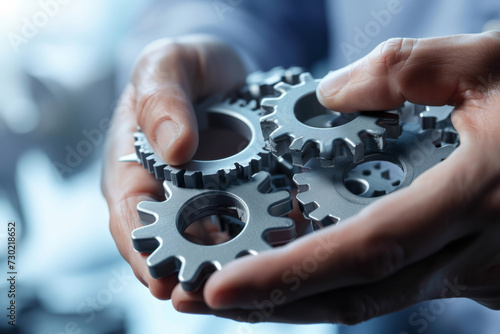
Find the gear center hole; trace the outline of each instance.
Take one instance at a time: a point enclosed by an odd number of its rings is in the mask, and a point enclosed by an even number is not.
[[[357,117],[360,113],[342,113],[330,110],[321,105],[317,97],[315,92],[306,95],[298,100],[294,107],[294,113],[296,118],[302,123],[311,127],[320,128],[330,128],[340,126],[350,122]]]
[[[344,186],[354,195],[367,198],[373,198],[386,195],[398,189],[404,178],[404,172],[401,166],[397,163],[385,160],[372,160],[356,165],[347,172],[344,177]]]
[[[242,120],[229,115],[216,112],[208,111],[205,115],[204,119],[198,119],[199,125],[199,142],[197,150],[192,160],[205,161],[217,160],[230,157],[240,152],[246,148],[252,139],[252,132],[249,126]]]
[[[180,213],[178,221],[178,228],[180,233],[186,240],[199,245],[210,246],[222,244],[228,242],[238,236],[244,228],[246,216],[244,208],[238,200],[226,195],[216,194],[206,198],[201,197],[193,200],[184,207]],[[205,204],[208,198],[212,204]]]

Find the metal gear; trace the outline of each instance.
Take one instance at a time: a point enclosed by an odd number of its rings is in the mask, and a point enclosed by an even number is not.
[[[248,144],[237,153],[229,157],[213,160],[192,160],[184,165],[174,167],[165,163],[157,153],[155,153],[144,134],[140,132],[135,134],[135,143],[136,153],[144,167],[154,174],[158,180],[165,179],[171,181],[175,186],[191,188],[203,188],[216,185],[222,188],[239,178],[247,179],[255,173],[272,167],[275,158],[265,148],[266,144],[263,138],[259,122],[259,112],[255,108],[255,102],[246,103],[243,99],[232,103],[227,100],[197,111],[199,129],[214,127],[224,127],[229,130],[236,131],[247,139]]]
[[[306,217],[312,220],[315,228],[322,227],[340,222],[356,214],[366,206],[376,200],[378,197],[363,197],[354,194],[364,192],[363,183],[359,183],[356,188],[344,181],[345,177],[357,164],[348,159],[337,159],[337,164],[332,168],[321,168],[316,160],[307,165],[311,172],[294,175],[294,181],[298,187],[299,192],[297,199],[302,210]],[[385,152],[367,152],[364,161],[388,161],[400,167],[404,173],[403,179],[399,181],[398,189],[409,186],[415,178],[450,155],[455,147],[451,145],[436,147],[441,141],[441,134],[439,130],[419,131],[419,125],[406,123],[402,134],[398,140],[388,140],[388,144]]]
[[[247,181],[241,181],[241,184],[231,186],[224,190],[194,189],[171,187],[168,182],[164,183],[167,200],[163,202],[140,202],[137,207],[140,219],[146,226],[136,229],[131,233],[134,249],[140,252],[152,253],[146,261],[153,278],[161,278],[179,270],[179,280],[186,291],[196,291],[210,274],[235,258],[248,254],[253,254],[271,248],[270,244],[284,243],[295,238],[295,224],[291,218],[281,217],[292,211],[292,198],[287,191],[268,193],[271,188],[270,175],[266,172],[260,172]],[[237,211],[238,217],[245,225],[241,233],[231,240],[221,244],[209,246],[195,244],[184,238],[182,233],[192,222],[209,215],[225,214],[229,208]]]
[[[273,89],[282,94],[278,97],[263,99],[261,103],[264,115],[261,119],[261,127],[265,138],[269,143],[269,147],[275,155],[281,156],[290,151],[294,165],[303,166],[310,158],[319,158],[323,167],[333,167],[335,158],[350,155],[353,161],[358,162],[363,159],[365,146],[373,146],[382,152],[385,148],[386,138],[397,138],[401,132],[398,113],[375,112],[356,114],[343,114],[326,109],[317,101],[316,92],[319,80],[314,80],[310,73],[303,73],[300,77],[300,83],[294,86],[284,83],[277,84]]]

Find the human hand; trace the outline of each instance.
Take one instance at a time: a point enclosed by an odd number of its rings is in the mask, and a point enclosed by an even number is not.
[[[147,254],[141,254],[134,251],[131,239],[131,231],[141,226],[136,209],[138,203],[145,200],[162,200],[164,196],[162,184],[146,172],[143,167],[134,162],[125,163],[118,162],[118,158],[134,151],[133,135],[139,125],[153,147],[169,165],[179,165],[189,161],[195,153],[198,146],[198,129],[192,103],[213,95],[226,93],[244,83],[246,71],[237,54],[227,44],[208,36],[190,36],[172,40],[159,40],[148,46],[139,57],[129,83],[114,114],[107,139],[102,185],[102,190],[109,206],[110,218],[110,229],[120,253],[131,266],[138,279],[149,288],[152,294],[159,299],[168,299],[177,281],[177,274],[161,279],[155,279],[150,276],[146,263]],[[205,228],[216,240],[225,236],[214,236],[210,222],[205,222],[198,227]],[[194,233],[193,239],[205,233]]]
[[[392,39],[382,44],[363,59],[324,78],[318,88],[318,98],[329,109],[345,112],[364,110],[394,109],[406,101],[426,105],[452,105],[456,107],[452,120],[460,136],[461,144],[450,157],[416,179],[411,186],[388,195],[368,206],[355,217],[300,239],[286,246],[236,260],[212,275],[201,292],[187,293],[178,285],[171,294],[174,305],[179,311],[190,313],[206,313],[248,322],[270,321],[300,323],[324,322],[353,324],[402,309],[422,301],[439,298],[467,297],[493,309],[500,309],[500,141],[500,32],[426,39]]]

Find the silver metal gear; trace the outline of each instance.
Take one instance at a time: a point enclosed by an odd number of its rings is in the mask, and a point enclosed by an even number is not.
[[[257,172],[271,168],[275,159],[265,148],[266,144],[263,138],[259,122],[259,112],[255,107],[255,102],[246,103],[243,99],[232,103],[227,100],[197,111],[199,129],[211,127],[225,127],[229,130],[236,131],[247,139],[248,144],[237,153],[229,157],[215,160],[192,160],[184,165],[175,167],[166,164],[152,148],[144,134],[140,132],[135,134],[135,140],[136,153],[144,167],[155,174],[156,178],[169,180],[176,186],[191,188],[201,188],[217,186],[222,188],[239,178],[247,179]]]
[[[363,197],[354,194],[364,191],[348,185],[344,180],[347,173],[358,165],[347,158],[337,160],[336,166],[332,168],[320,168],[318,161],[311,161],[308,165],[310,172],[294,175],[294,181],[298,187],[299,192],[297,199],[302,210],[306,217],[312,220],[315,228],[335,224],[355,215],[366,206],[376,200],[378,197]],[[449,145],[438,147],[441,141],[441,134],[439,130],[419,131],[419,125],[406,123],[402,134],[398,140],[388,140],[388,144],[385,152],[367,152],[364,161],[388,161],[400,167],[404,173],[403,179],[399,181],[398,189],[406,187],[412,183],[414,179],[449,156],[456,147]]]
[[[304,166],[310,158],[319,158],[323,167],[332,167],[335,163],[335,158],[349,155],[353,161],[358,162],[363,159],[365,146],[375,147],[382,152],[385,148],[386,138],[397,138],[401,132],[398,113],[375,112],[356,114],[343,114],[326,109],[317,101],[316,92],[319,80],[314,80],[310,73],[303,73],[300,77],[300,83],[294,86],[284,83],[277,84],[273,89],[282,94],[278,97],[263,99],[261,103],[264,115],[261,119],[261,127],[265,138],[269,143],[269,147],[275,155],[281,156],[290,151],[294,165]]]
[[[168,182],[164,182],[167,200],[163,202],[140,202],[137,207],[140,219],[146,226],[136,229],[131,233],[134,249],[140,252],[152,253],[146,261],[153,278],[161,278],[179,270],[179,280],[186,291],[196,291],[211,273],[236,258],[248,254],[254,254],[271,248],[270,244],[285,243],[295,238],[295,224],[291,218],[279,217],[288,214],[292,209],[292,199],[289,193],[285,191],[267,193],[271,190],[270,175],[266,172],[260,172],[247,181],[243,181],[238,185],[231,186],[224,190],[194,189],[182,188],[170,186]],[[240,234],[225,243],[211,246],[199,245],[189,241],[182,236],[182,232],[193,222],[209,215],[224,214],[229,209],[237,210],[238,218],[246,224]]]

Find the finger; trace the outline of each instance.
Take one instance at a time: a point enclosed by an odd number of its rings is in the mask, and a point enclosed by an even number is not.
[[[432,105],[460,105],[465,99],[481,99],[484,95],[484,91],[478,90],[485,78],[492,74],[493,70],[499,71],[498,59],[500,52],[500,32],[489,32],[478,35],[467,35],[422,39],[399,38],[389,40],[381,44],[368,55],[353,64],[327,75],[319,84],[317,95],[322,104],[329,109],[345,112],[364,110],[394,109],[407,100],[417,104]]]
[[[119,162],[118,158],[129,153],[133,150],[133,134],[136,130],[135,115],[132,108],[134,101],[133,90],[129,86],[124,93],[112,120],[110,129],[107,135],[106,155],[103,169],[102,190],[108,204],[110,215],[110,230],[120,253],[131,266],[137,278],[151,290],[152,294],[161,299],[170,298],[170,292],[178,281],[175,276],[159,280],[153,279],[150,275],[145,260],[148,255],[138,253],[133,249],[130,235],[133,230],[142,226],[139,220],[136,208],[137,204],[144,200],[160,199],[164,194],[160,183],[152,177],[137,163],[127,163]]]
[[[289,303],[283,290],[275,290],[265,299],[254,299],[251,309],[245,310],[240,309],[218,310],[211,309],[204,303],[200,293],[191,294],[177,288],[171,297],[177,310],[187,313],[210,314],[246,322],[275,322],[298,323],[338,323],[352,325],[380,316],[401,310],[423,301],[441,298],[454,298],[464,296],[468,287],[459,284],[453,277],[449,277],[448,267],[450,262],[456,262],[457,253],[464,253],[473,240],[465,239],[449,245],[435,256],[415,264],[380,282],[336,290],[312,296]],[[447,306],[448,300],[435,302],[440,309]]]
[[[132,77],[132,82],[136,90],[137,98],[137,122],[151,143],[153,147],[168,164],[179,165],[189,161],[195,153],[198,145],[198,133],[196,117],[193,108],[192,103],[202,98],[219,93],[225,93],[242,83],[245,72],[243,65],[234,51],[224,44],[216,40],[205,37],[189,37],[174,41],[168,40],[158,41],[149,46],[140,58]]]
[[[478,154],[462,145],[452,156],[423,175],[410,186],[387,196],[367,207],[356,216],[337,226],[333,226],[311,236],[307,236],[282,248],[265,252],[255,257],[245,257],[232,262],[210,277],[205,287],[205,300],[211,308],[250,307],[254,299],[265,298],[271,291],[288,286],[286,299],[290,301],[338,288],[379,281],[416,262],[437,252],[449,243],[472,232],[477,226],[463,221],[463,214],[472,202],[469,198],[478,198],[484,188],[472,181],[482,177],[492,178],[485,174],[482,164],[469,164],[470,158]]]

